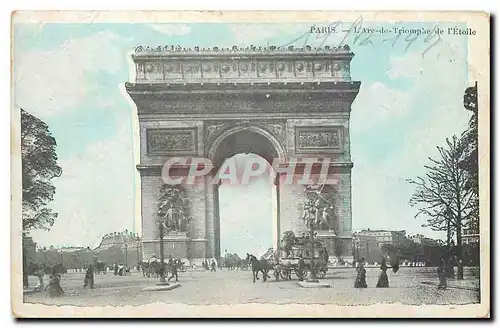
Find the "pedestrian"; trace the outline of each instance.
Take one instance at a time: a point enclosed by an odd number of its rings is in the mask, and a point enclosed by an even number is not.
[[[44,269],[43,265],[39,266],[39,267],[36,264],[35,267],[37,267],[35,274],[38,278],[38,283],[35,287],[34,290],[37,291],[43,291],[44,287]]]
[[[49,283],[46,288],[46,289],[48,296],[52,297],[56,297],[64,295],[64,292],[60,284],[60,276],[57,270],[55,265],[52,269],[52,273],[49,277]]]
[[[380,267],[381,271],[376,287],[379,288],[385,288],[389,287],[388,277],[386,271],[387,271],[387,267],[385,258],[383,259],[382,260],[381,265]]]
[[[172,262],[170,258],[169,264],[171,275],[168,279],[169,282],[175,275],[176,281],[177,283],[178,281],[178,267],[179,263],[177,259]]]
[[[115,263],[114,266],[114,275],[118,275],[118,273],[119,267],[117,263]]]
[[[216,265],[215,260],[212,260],[211,267],[211,272],[216,272]]]
[[[366,277],[366,270],[364,267],[365,258],[363,257],[362,257],[359,262],[357,269],[357,274],[355,282],[355,288],[367,288]]]
[[[300,255],[298,263],[298,266],[300,274],[299,278],[301,282],[302,281],[304,280],[305,272],[305,262],[302,256],[303,255]]]
[[[446,262],[444,258],[442,258],[440,262],[440,264],[437,270],[439,281],[438,289],[443,289],[444,291],[447,287],[447,276],[448,272]]]
[[[449,258],[446,264],[446,272],[447,278],[453,278],[455,277],[454,266],[454,260],[453,258]]]
[[[85,288],[88,286],[92,289],[94,289],[94,274],[93,265],[89,265],[86,271],[85,277],[84,280],[84,284],[83,288]]]

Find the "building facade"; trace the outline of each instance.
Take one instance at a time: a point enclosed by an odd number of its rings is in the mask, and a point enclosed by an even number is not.
[[[126,244],[130,248],[136,248],[140,242],[140,238],[138,234],[126,230],[122,232],[116,232],[107,234],[103,236],[101,241],[99,245],[93,251],[100,251],[108,249],[114,247],[125,247]]]
[[[380,262],[384,256],[383,247],[385,245],[389,245],[397,247],[400,246],[408,241],[405,230],[396,231],[382,230],[373,230],[368,229],[353,233],[353,251],[355,259],[359,260],[360,258],[364,257],[367,262]]]
[[[137,47],[133,56],[135,79],[126,85],[126,90],[136,105],[139,128],[140,159],[137,167],[141,177],[141,209],[143,258],[159,253],[159,224],[165,224],[164,248],[166,254],[190,260],[221,257],[218,184],[212,183],[224,160],[238,153],[255,153],[272,164],[277,162],[275,173],[276,195],[276,241],[280,241],[282,232],[291,231],[300,236],[306,229],[303,218],[307,186],[297,183],[288,183],[288,175],[296,182],[312,161],[311,176],[317,179],[323,172],[329,179],[328,198],[334,201],[323,214],[329,228],[323,228],[318,235],[325,241],[330,253],[349,257],[351,253],[351,163],[349,125],[351,105],[359,91],[360,82],[350,80],[350,62],[354,55],[348,47],[314,49],[308,46],[303,48],[256,47],[223,49],[217,47],[186,49],[167,47]],[[212,164],[205,176],[192,183],[186,183],[186,175],[198,169],[195,158],[208,158]],[[184,181],[181,185],[170,186],[161,175],[164,163],[175,158],[181,158],[165,172]]]

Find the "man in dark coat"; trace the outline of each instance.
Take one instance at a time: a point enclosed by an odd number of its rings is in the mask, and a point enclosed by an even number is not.
[[[93,265],[89,265],[86,272],[84,280],[84,286],[82,287],[86,288],[88,286],[92,289],[94,289],[94,270]]]
[[[177,283],[178,281],[178,269],[179,263],[177,259],[172,261],[172,259],[170,259],[169,262],[169,267],[171,274],[167,281],[170,281],[175,275],[176,281]]]
[[[214,260],[212,260],[211,267],[211,272],[215,272],[216,270],[216,264]]]
[[[300,281],[303,281],[306,273],[305,272],[305,262],[302,256],[301,255],[298,262],[298,266],[300,273],[300,278],[299,276]]]
[[[441,258],[440,264],[437,270],[439,281],[438,289],[446,289],[447,287],[447,276],[449,272],[449,271],[447,268],[446,262],[444,258],[442,260]]]

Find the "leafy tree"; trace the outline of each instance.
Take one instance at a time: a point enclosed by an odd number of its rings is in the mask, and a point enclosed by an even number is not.
[[[56,144],[56,140],[51,134],[46,123],[22,109],[21,110],[21,143],[22,165],[22,211],[23,233],[25,234],[34,229],[42,229],[49,230],[57,216],[47,205],[52,201],[56,190],[51,181],[52,179],[61,175],[62,171],[61,167],[57,165]]]
[[[411,179],[407,180],[410,184],[414,185],[416,189],[409,202],[411,206],[418,208],[415,218],[424,215],[427,219],[427,225],[435,230],[445,230],[448,222],[455,231],[457,240],[457,247],[462,251],[462,229],[471,217],[475,215],[475,194],[469,186],[471,177],[468,171],[464,169],[460,162],[464,155],[466,149],[455,135],[450,139],[446,139],[446,147],[437,147],[440,155],[438,160],[429,158],[431,164],[425,166],[427,172],[424,177],[419,177],[415,180]],[[459,280],[463,278],[463,268],[459,264],[458,271]],[[462,252],[459,252],[459,259],[463,259]]]
[[[461,167],[468,172],[470,178],[468,182],[467,187],[471,189],[475,196],[473,203],[474,207],[474,215],[472,215],[468,223],[468,228],[479,232],[479,199],[478,160],[478,105],[477,82],[476,82],[475,86],[467,88],[464,95],[464,108],[472,113],[469,123],[469,128],[461,135],[461,141],[466,149],[460,161]]]
[[[474,189],[475,192],[478,193],[478,109],[477,86],[477,81],[475,86],[467,88],[464,95],[464,107],[473,114],[472,115],[469,121],[469,128],[461,135],[461,142],[463,142],[466,148],[464,155],[461,159],[461,164],[463,168],[469,172],[470,176],[469,183],[469,187]]]

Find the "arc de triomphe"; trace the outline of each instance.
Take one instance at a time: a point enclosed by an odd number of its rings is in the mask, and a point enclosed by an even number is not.
[[[224,160],[238,153],[256,153],[271,163],[276,157],[284,168],[292,161],[296,161],[296,174],[305,167],[306,158],[318,158],[318,165],[313,166],[313,175],[317,174],[324,158],[329,158],[328,172],[329,180],[334,182],[330,189],[333,194],[335,228],[319,232],[331,256],[351,257],[351,162],[349,125],[351,105],[359,91],[360,81],[351,81],[350,64],[353,55],[348,46],[332,48],[279,48],[275,47],[257,48],[242,48],[183,49],[176,47],[137,47],[132,57],[136,72],[135,81],[126,84],[126,90],[136,104],[140,131],[140,163],[137,167],[141,176],[141,205],[143,248],[144,259],[159,253],[158,205],[164,185],[161,174],[163,164],[171,157],[203,157],[212,160],[216,169]],[[191,260],[198,260],[221,256],[220,237],[218,186],[209,183],[208,176],[197,183],[182,185],[182,191],[188,200],[189,221],[184,228],[169,232],[164,238],[165,254]],[[291,230],[298,236],[307,229],[302,219],[306,191],[304,185],[282,183],[283,173],[275,181],[277,192],[277,213],[278,235]],[[187,174],[190,165],[179,165],[171,169],[172,174],[182,176]]]

